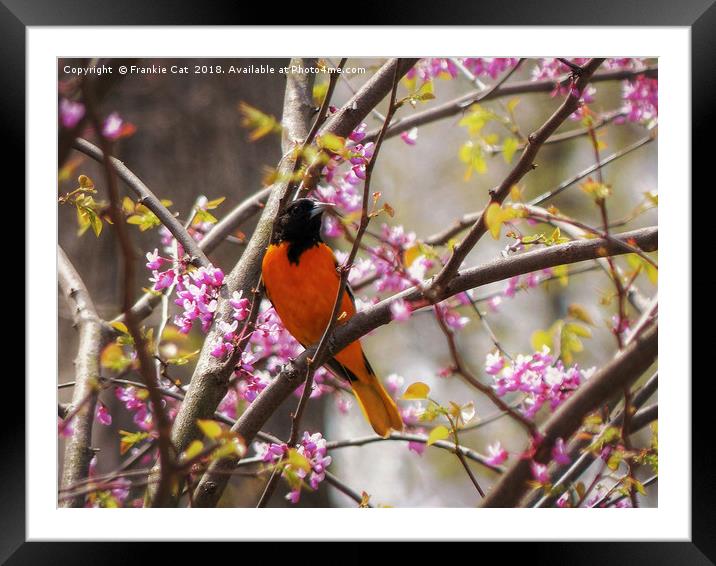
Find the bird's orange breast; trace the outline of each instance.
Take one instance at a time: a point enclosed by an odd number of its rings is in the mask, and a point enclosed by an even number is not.
[[[287,330],[302,344],[307,347],[318,342],[329,322],[339,287],[339,277],[333,252],[327,245],[320,243],[302,252],[297,263],[290,262],[288,257],[289,243],[283,243],[269,246],[262,263],[262,277],[268,296]],[[342,312],[347,313],[340,322],[345,322],[355,314],[355,308],[347,292],[342,297]]]

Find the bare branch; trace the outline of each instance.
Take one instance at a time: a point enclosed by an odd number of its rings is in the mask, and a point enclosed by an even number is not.
[[[91,447],[92,428],[99,389],[100,367],[100,355],[107,336],[106,325],[99,317],[91,297],[84,283],[62,248],[58,247],[58,275],[60,291],[72,310],[74,326],[79,330],[79,344],[77,356],[75,360],[75,387],[70,405],[66,408],[63,419],[71,418],[72,434],[66,441],[61,485],[65,487],[75,484],[88,476],[89,463],[93,455]],[[83,507],[85,497],[79,496],[60,501],[60,507]]]
[[[139,364],[139,369],[148,391],[152,409],[152,416],[155,428],[159,436],[159,449],[160,471],[156,490],[148,501],[153,506],[161,506],[170,495],[174,469],[172,449],[169,437],[170,431],[170,422],[164,408],[159,384],[153,371],[151,361],[145,340],[138,323],[131,313],[132,299],[132,285],[134,280],[135,262],[134,251],[127,227],[122,214],[115,174],[115,165],[112,160],[110,143],[102,134],[102,128],[93,91],[87,83],[83,83],[83,94],[90,120],[99,137],[102,148],[103,161],[110,200],[109,212],[114,224],[122,257],[123,276],[123,307],[127,329],[133,340]]]
[[[374,507],[369,503],[364,503],[363,497],[336,477],[336,476],[329,472],[325,472],[325,479],[327,483],[353,500],[360,505],[364,505],[369,508]]]

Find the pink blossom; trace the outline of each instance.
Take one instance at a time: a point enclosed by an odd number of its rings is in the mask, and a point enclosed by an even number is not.
[[[531,355],[518,355],[515,359],[503,362],[503,367],[498,370],[499,359],[492,353],[487,355],[485,367],[493,377],[493,387],[499,396],[503,396],[510,392],[520,391],[526,394],[522,403],[521,411],[529,418],[533,418],[543,405],[548,404],[552,411],[562,404],[593,373],[594,369],[582,370],[576,364],[570,367],[566,367],[552,356],[548,347],[544,346],[542,350]]]
[[[311,468],[308,472],[304,469],[297,469],[293,470],[298,477],[305,480],[314,491],[325,478],[326,469],[332,462],[332,457],[327,455],[326,441],[320,433],[311,434],[304,432],[301,440],[295,450],[308,460]],[[257,455],[265,462],[274,464],[280,461],[288,451],[288,446],[284,444],[272,444],[256,443]],[[286,497],[291,503],[297,503],[300,499],[301,486],[289,492]]]
[[[202,330],[208,332],[218,305],[219,291],[223,283],[224,277],[223,270],[209,266],[190,271],[176,277],[177,296],[175,303],[184,309],[182,315],[175,318],[175,322],[182,332],[187,333],[191,328],[195,320],[200,321]]]
[[[247,318],[249,314],[249,300],[246,298],[242,298],[243,290],[239,291],[234,291],[230,300],[230,304],[234,310],[233,316],[237,321],[241,321]]]
[[[64,438],[67,438],[71,437],[74,431],[74,419],[72,418],[66,421],[58,417],[58,435]]]
[[[407,131],[405,131],[400,134],[400,138],[408,145],[413,146],[416,144],[418,132],[417,126]]]
[[[405,381],[403,377],[394,373],[388,375],[385,380],[386,388],[391,395],[391,396],[395,397],[397,393],[401,390],[403,385]]]
[[[70,129],[75,127],[85,115],[85,106],[81,103],[72,101],[64,98],[60,100],[59,111],[60,123],[66,128]]]
[[[211,344],[211,349],[210,351],[211,355],[219,359],[223,359],[234,351],[234,347],[232,343],[224,341],[223,337],[216,337],[214,341]]]
[[[500,442],[497,441],[493,444],[487,446],[487,451],[489,456],[486,461],[489,464],[493,466],[498,466],[505,462],[508,458],[508,454],[506,450],[502,447]]]
[[[229,388],[229,389],[217,408],[218,412],[228,418],[235,420],[238,418],[238,413],[237,409],[238,397],[237,392],[235,388]]]
[[[552,457],[556,463],[560,465],[564,465],[569,464],[571,460],[565,446],[565,442],[562,438],[558,438],[555,443],[552,449]]]
[[[437,307],[442,318],[447,327],[455,331],[461,330],[463,328],[470,322],[470,318],[462,315],[456,310],[449,307],[447,301],[443,301],[442,303],[438,303]]]
[[[344,415],[348,414],[353,404],[351,398],[345,395],[339,394],[336,398],[336,402],[339,412]]]
[[[530,463],[530,467],[531,473],[535,481],[543,485],[550,483],[550,477],[548,471],[547,466],[533,460]]]
[[[647,122],[658,117],[658,80],[641,75],[633,79],[624,81],[623,86],[623,97],[624,103],[623,110],[627,115],[628,120],[634,122]]]
[[[102,424],[109,427],[112,423],[112,417],[107,407],[99,400],[96,407],[95,415],[98,421]]]
[[[122,131],[122,127],[124,123],[122,119],[117,112],[112,112],[105,120],[102,130],[103,136],[111,140],[115,140],[121,136]]]
[[[147,260],[146,267],[153,271],[158,270],[161,266],[163,262],[168,261],[159,255],[157,247],[153,252],[148,252],[146,255]]]
[[[261,392],[265,389],[269,382],[268,376],[263,372],[247,373],[242,371],[241,376],[242,378],[238,386],[238,396],[251,404]]]
[[[413,452],[422,457],[426,449],[426,443],[422,442],[410,441],[408,444],[408,449]],[[425,429],[421,429],[414,431],[423,434],[424,430]]]
[[[557,507],[563,508],[570,507],[569,502],[570,502],[569,493],[570,492],[566,491],[557,499],[556,503]]]
[[[390,306],[391,315],[393,320],[398,321],[405,321],[409,319],[412,311],[410,305],[403,299],[397,299],[392,302]]]

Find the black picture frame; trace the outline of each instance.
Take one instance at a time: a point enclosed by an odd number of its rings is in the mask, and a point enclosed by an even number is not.
[[[430,3],[420,0],[392,5],[365,0],[350,15],[350,24],[466,25],[653,26],[687,26],[691,31],[692,115],[692,185],[710,189],[713,184],[709,161],[703,153],[710,150],[714,122],[716,33],[716,3],[712,0],[638,0],[604,0],[594,3],[554,0],[502,3]],[[4,164],[25,163],[25,82],[26,30],[27,26],[104,25],[227,25],[255,24],[261,18],[260,4],[229,2],[187,2],[180,4],[167,0],[32,0],[0,0],[0,78],[0,114],[7,144],[2,151]],[[514,561],[522,556],[531,563],[595,564],[716,564],[716,462],[709,407],[708,379],[692,379],[692,419],[693,441],[692,460],[692,537],[690,542],[590,542],[500,543],[502,550],[492,546],[470,551],[485,558],[488,550]],[[54,543],[26,542],[25,529],[26,514],[24,409],[25,383],[6,374],[3,392],[7,407],[3,421],[0,464],[0,564],[60,564],[93,561],[128,564],[149,556],[150,549],[144,543]],[[312,24],[309,11],[298,9],[264,22],[275,24]],[[183,545],[171,544],[162,549],[162,560],[169,561],[186,556]],[[421,544],[401,554],[401,560],[425,558]],[[6,165],[6,171],[20,176],[14,186],[24,186],[24,168]],[[685,365],[683,375],[668,378],[691,380],[692,369]],[[585,524],[585,539],[594,535],[590,526]],[[32,203],[26,201],[26,210],[31,211]]]

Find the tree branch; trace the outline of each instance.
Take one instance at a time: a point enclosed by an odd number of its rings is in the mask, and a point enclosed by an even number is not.
[[[362,202],[362,209],[359,228],[357,232],[349,255],[341,269],[338,287],[331,314],[327,324],[315,350],[315,354],[309,358],[304,387],[296,410],[293,415],[289,439],[287,443],[289,447],[293,447],[298,440],[300,420],[313,390],[313,377],[315,370],[323,365],[327,358],[326,354],[331,336],[341,310],[343,297],[348,283],[348,277],[370,219],[368,211],[368,206],[372,174],[384,137],[385,131],[396,109],[395,102],[399,80],[398,69],[396,64],[388,111],[381,133],[378,137],[373,154],[366,168]],[[277,467],[272,475],[261,497],[257,506],[262,507],[268,504],[272,494],[276,487],[281,475]]]
[[[584,417],[615,394],[631,384],[652,365],[657,356],[658,348],[658,324],[655,323],[625,349],[620,351],[609,363],[594,375],[584,384],[548,419],[542,430],[543,438],[538,447],[533,459],[546,464],[551,459],[551,451],[557,438],[567,439],[571,437],[581,424]],[[492,489],[483,503],[483,507],[514,507],[518,504],[529,488],[528,481],[530,477],[530,459],[521,459],[508,471]]]
[[[595,458],[594,454],[583,450],[590,442],[580,440],[573,443],[569,450],[570,465],[559,467],[551,473],[552,477],[559,477],[552,485],[553,493],[540,498],[538,493],[532,500],[536,501],[533,507],[547,507],[557,500],[560,494],[558,489],[562,486],[566,486],[574,481],[591,466]],[[640,408],[656,390],[659,376],[656,372],[635,395],[631,405],[635,410]],[[632,433],[636,432],[656,418],[646,421],[658,408],[654,405],[655,409],[646,410],[635,413],[632,424]],[[625,414],[622,408],[605,426],[621,426]],[[638,424],[636,416],[640,414]],[[566,469],[562,475],[557,475]]]
[[[177,218],[163,205],[158,197],[128,168],[116,157],[110,156],[109,161],[119,177],[139,198],[139,202],[145,206],[155,214],[160,221],[171,233],[189,255],[191,263],[195,265],[208,267],[210,263],[207,257]],[[85,139],[77,138],[73,144],[74,148],[100,163],[104,163],[104,156],[101,149]],[[124,222],[124,218],[120,219]]]
[[[401,78],[419,59],[394,58],[385,63],[363,86],[346,104],[329,118],[319,133],[329,133],[342,137],[347,137],[361,122],[365,117],[391,90],[396,73]],[[319,153],[305,171],[298,192],[299,196],[305,196],[314,189],[320,177],[324,164],[323,156]]]
[[[89,117],[102,146],[103,161],[110,200],[109,212],[115,227],[122,259],[123,275],[123,306],[127,328],[133,340],[139,366],[139,370],[146,385],[151,403],[153,424],[158,435],[160,470],[156,490],[147,501],[153,506],[161,506],[170,495],[174,469],[174,463],[171,443],[169,438],[170,422],[162,404],[163,400],[160,391],[160,385],[154,373],[144,337],[138,323],[131,313],[132,299],[132,285],[134,280],[135,260],[133,247],[121,208],[115,174],[115,165],[112,160],[110,143],[102,134],[102,127],[93,92],[88,83],[83,83],[83,94]]]
[[[175,422],[172,439],[179,450],[184,450],[190,441],[197,437],[196,418],[206,418],[212,414],[225,393],[229,376],[241,351],[236,352],[225,361],[220,361],[210,355],[210,344],[217,335],[216,323],[206,339],[191,381],[191,386]],[[243,290],[245,297],[258,284],[262,258],[269,241],[273,225],[281,201],[289,184],[288,178],[293,171],[296,157],[292,150],[285,154],[279,167],[279,181],[272,192],[258,225],[239,262],[226,280],[226,297],[219,302],[215,321],[231,319],[231,309],[227,299],[233,290]],[[399,73],[404,74],[412,64],[391,60],[363,86],[357,94],[340,110],[331,116],[321,131],[346,137],[360,122],[375,104],[384,98],[392,86],[393,73],[386,76],[386,72],[394,73],[395,65],[399,65]],[[304,138],[309,128],[306,123],[303,135],[290,136],[296,139]],[[310,89],[304,89],[306,96],[311,96]],[[294,112],[290,106],[284,112]]]
[[[536,131],[527,137],[529,142],[512,170],[495,189],[490,192],[490,201],[463,240],[455,247],[452,255],[433,282],[430,292],[434,294],[452,278],[466,257],[485,232],[487,228],[485,220],[486,212],[490,204],[495,203],[501,204],[507,196],[512,187],[521,180],[524,175],[534,168],[534,160],[542,145],[567,118],[579,107],[581,94],[588,84],[591,77],[605,59],[591,59],[584,66],[581,73],[574,83],[573,87],[557,111]]]
[[[66,441],[61,486],[68,487],[88,477],[89,464],[93,454],[91,448],[92,428],[99,389],[100,367],[100,355],[108,334],[106,324],[98,315],[91,297],[84,283],[62,248],[58,246],[58,276],[60,291],[72,310],[73,325],[79,330],[79,344],[77,356],[75,360],[75,386],[71,402],[63,418],[71,417],[72,431],[70,438]],[[84,507],[84,496],[79,496],[59,501],[60,507]]]
[[[235,290],[252,297],[259,283],[262,256],[268,244],[280,203],[287,189],[297,156],[294,151],[295,147],[285,145],[299,143],[308,133],[308,121],[312,107],[312,86],[315,74],[298,72],[287,75],[287,88],[282,123],[297,130],[283,135],[284,155],[279,165],[279,180],[274,184],[257,226],[240,259],[230,274],[226,277],[212,327],[206,337],[184,401],[180,407],[172,429],[172,441],[179,453],[186,449],[189,443],[198,437],[197,419],[210,418],[226,393],[230,376],[243,350],[237,348],[226,360],[220,360],[211,355],[212,344],[216,338],[221,336],[221,332],[217,327],[219,321],[231,321],[233,312],[229,300]],[[313,60],[294,59],[290,66],[307,67],[316,64]],[[174,497],[170,503],[175,506],[179,498]]]
[[[500,258],[460,273],[436,296],[435,300],[439,301],[472,288],[542,269],[559,265],[594,259],[604,253],[619,254],[625,253],[624,248],[604,239],[597,238],[538,249],[507,258]],[[280,373],[259,395],[237,421],[232,430],[242,436],[246,443],[250,443],[267,420],[290,394],[300,385],[305,375],[307,360],[314,353],[314,349],[308,349],[287,365]],[[356,313],[346,324],[335,329],[334,338],[329,349],[329,355],[333,355],[369,332],[392,321],[390,308],[393,302],[400,299],[414,301],[424,299],[422,289],[413,287]],[[199,506],[214,506],[223,492],[227,479],[224,472],[233,468],[238,461],[235,457],[215,462],[199,483],[194,495],[195,504]],[[657,248],[658,228],[647,228],[621,234],[614,237],[631,241],[645,250],[652,251]]]

